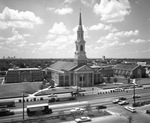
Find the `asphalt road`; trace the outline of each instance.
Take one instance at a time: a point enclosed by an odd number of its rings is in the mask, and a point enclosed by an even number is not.
[[[92,105],[90,106],[99,105],[107,105],[107,110],[111,112],[113,112],[114,115],[106,117],[92,118],[92,123],[98,123],[99,120],[103,122],[103,123],[107,122],[108,123],[120,123],[121,120],[121,123],[126,123],[128,119],[129,116],[132,116],[133,118],[133,123],[149,123],[150,121],[150,116],[147,114],[145,114],[145,109],[143,110],[140,108],[136,108],[137,112],[138,113],[134,113],[136,114],[130,112],[125,109],[124,110],[124,106],[121,106],[117,104],[113,104],[112,101],[113,100],[119,97],[123,96],[127,98],[127,100],[131,103],[129,104],[130,106],[133,102],[132,96],[133,94],[133,90],[131,90],[127,92],[119,92],[104,94],[91,95],[87,96],[78,97],[77,100],[73,101],[66,101],[62,102],[62,105],[66,103],[77,102],[87,101]],[[9,121],[7,120],[11,121],[11,119],[22,119],[22,103],[16,103],[16,107],[10,109],[13,110],[20,109],[20,111],[16,111],[14,116],[12,116],[0,117],[0,122]],[[136,94],[140,94],[141,96],[141,98],[137,98],[136,101],[150,100],[150,90],[148,89],[138,89],[140,90],[136,90]],[[53,110],[54,112],[54,114],[61,110],[65,110],[67,111],[73,108],[73,106],[69,107],[63,107],[59,109],[55,110]],[[25,104],[25,108],[26,106],[26,105],[38,103],[44,103],[48,101],[43,100],[45,101],[27,102]],[[29,117],[28,116],[27,117],[25,112],[25,119]],[[50,105],[59,104],[57,103],[53,103]],[[72,123],[70,122],[75,123],[75,121],[70,121],[68,122]],[[59,103],[61,103],[60,101]],[[150,108],[149,106],[148,108]]]

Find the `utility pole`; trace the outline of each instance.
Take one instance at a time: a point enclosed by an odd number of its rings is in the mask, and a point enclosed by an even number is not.
[[[22,94],[23,98],[23,121],[24,119],[24,101],[25,103],[24,98],[24,93]]]
[[[133,87],[134,91],[133,89],[133,94],[134,104],[132,105],[135,105],[135,83]]]

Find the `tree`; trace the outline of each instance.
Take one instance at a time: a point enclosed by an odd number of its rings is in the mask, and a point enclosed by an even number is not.
[[[118,81],[118,80],[115,76],[114,81],[116,84]]]
[[[60,120],[66,120],[67,118],[64,112],[65,111],[62,111],[58,112],[58,113]]]
[[[89,116],[89,112],[93,111],[92,110],[91,105],[89,104],[87,104],[85,108],[86,110],[87,112],[88,110],[88,114]]]
[[[127,79],[128,83],[129,85],[130,83],[130,78]]]
[[[96,106],[96,108],[98,111],[99,113],[100,109],[99,106]]]

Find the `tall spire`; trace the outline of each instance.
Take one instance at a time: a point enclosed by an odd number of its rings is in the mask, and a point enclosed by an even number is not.
[[[75,43],[76,44],[75,59],[75,63],[79,66],[87,64],[87,59],[85,49],[84,33],[84,32],[82,28],[82,24],[81,13],[81,8],[80,10],[79,19],[79,23],[77,33],[77,39]]]
[[[80,16],[79,21],[79,25],[82,26],[82,22],[81,13],[81,7],[80,9]]]

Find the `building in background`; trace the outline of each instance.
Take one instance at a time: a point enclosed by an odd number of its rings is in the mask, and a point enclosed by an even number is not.
[[[105,56],[102,56],[102,60],[105,61],[106,60]]]
[[[25,82],[29,82],[42,81],[43,77],[43,74],[41,69],[39,68],[10,68],[12,69],[8,69],[8,71],[6,73],[6,83],[14,83]]]
[[[146,77],[146,70],[140,65],[135,64],[131,63],[125,63],[127,64],[123,63],[125,64],[118,64],[113,67],[115,75],[116,74],[117,75],[121,75],[126,77],[135,78],[142,78]]]

